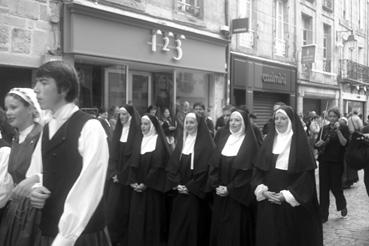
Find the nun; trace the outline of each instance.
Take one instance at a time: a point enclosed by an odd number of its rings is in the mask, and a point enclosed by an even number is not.
[[[184,126],[184,130],[180,138],[168,164],[168,187],[175,192],[170,219],[168,246],[197,246],[208,245],[210,221],[210,210],[206,199],[206,188],[209,166],[215,149],[215,145],[203,118],[191,112],[185,116]]]
[[[34,245],[36,239],[41,236],[38,227],[41,214],[40,210],[36,209],[32,207],[28,198],[32,187],[37,181],[33,179],[26,180],[26,173],[30,165],[31,158],[35,147],[40,135],[41,131],[40,121],[41,109],[33,90],[29,88],[12,88],[5,97],[6,116],[10,125],[17,129],[17,134],[13,141],[8,161],[4,167],[6,172],[1,174],[0,184],[4,197],[9,199],[0,227],[0,245],[5,246],[27,246]],[[6,202],[6,199],[1,202]]]
[[[130,171],[129,180],[130,186],[132,190],[129,221],[129,231],[128,246],[160,246],[163,240],[165,217],[165,197],[164,193],[166,188],[166,165],[168,161],[170,152],[166,140],[164,133],[156,116],[146,114],[141,119],[141,126],[142,136],[137,139],[139,144],[129,162]]]
[[[259,147],[247,114],[245,111],[237,110],[230,115],[229,130],[229,134],[224,136],[216,143],[217,147],[215,154],[217,158],[210,167],[209,178],[209,184],[213,192],[213,206],[210,239],[210,245],[215,246],[229,246],[254,245],[254,225],[253,206],[254,196],[251,187],[252,172],[257,152]]]
[[[118,119],[112,138],[112,142],[110,151],[110,155],[108,177],[106,188],[106,201],[108,209],[106,211],[108,229],[112,242],[113,246],[118,244],[127,245],[128,235],[129,212],[131,195],[131,189],[128,184],[128,160],[131,158],[136,140],[141,134],[140,127],[140,118],[138,113],[134,107],[130,105],[125,105],[121,107],[120,106]]]
[[[320,221],[319,208],[316,191],[315,176],[314,172],[316,165],[306,134],[299,118],[290,106],[281,106],[274,114],[273,131],[270,131],[261,147],[255,167],[252,184],[256,188],[254,192],[258,201],[257,214],[256,241],[257,246],[275,246],[279,245],[290,246],[323,246],[322,231],[322,225]]]

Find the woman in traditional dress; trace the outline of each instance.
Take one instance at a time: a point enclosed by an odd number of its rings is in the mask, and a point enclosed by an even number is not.
[[[132,193],[129,222],[129,231],[128,246],[160,246],[163,240],[165,217],[165,198],[164,194],[166,186],[166,173],[165,168],[168,161],[170,152],[163,132],[159,122],[156,116],[146,114],[141,119],[141,123],[142,137],[138,137],[139,145],[129,162],[130,168],[130,173],[129,182],[132,189]]]
[[[119,108],[118,120],[113,134],[111,146],[109,166],[107,188],[106,186],[107,215],[108,229],[113,245],[126,245],[128,238],[128,231],[129,213],[131,194],[131,189],[128,184],[128,176],[129,170],[128,165],[128,161],[132,154],[136,140],[140,135],[140,121],[139,114],[133,106],[129,105],[125,105]]]
[[[314,172],[316,165],[306,134],[298,117],[291,107],[286,106],[282,106],[274,113],[273,131],[270,131],[263,144],[259,153],[255,166],[255,170],[253,179],[254,191],[258,202],[257,213],[256,246],[276,246],[280,245],[287,246],[323,246],[322,231],[322,226],[320,220],[317,198]]]
[[[170,220],[168,246],[199,246],[208,245],[209,230],[210,224],[210,213],[206,197],[206,186],[209,168],[209,164],[214,153],[215,146],[205,122],[203,118],[195,115],[195,113],[188,113],[185,117],[183,134],[180,138],[168,164],[168,188],[175,190],[176,194],[173,199],[172,210]]]
[[[11,199],[7,207],[0,226],[0,245],[5,246],[20,246],[33,245],[37,236],[41,236],[38,230],[38,225],[41,214],[40,211],[32,207],[28,198],[31,188],[37,181],[32,179],[22,182],[25,178],[25,176],[30,164],[32,154],[39,137],[41,131],[41,127],[38,123],[41,111],[36,95],[32,89],[26,88],[12,88],[5,97],[5,105],[7,118],[10,125],[19,131],[12,144],[8,165],[6,179],[11,178],[14,187],[13,191],[9,190],[12,194]]]
[[[217,159],[211,166],[209,176],[209,183],[213,190],[214,198],[210,239],[210,245],[215,246],[227,246],[254,245],[254,228],[255,224],[252,207],[254,196],[251,187],[252,172],[258,149],[258,144],[251,126],[247,113],[241,110],[233,111],[230,117],[229,128],[230,133],[224,136],[216,143],[217,147],[216,155]]]

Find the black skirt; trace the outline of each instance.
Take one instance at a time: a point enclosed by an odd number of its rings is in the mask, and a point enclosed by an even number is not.
[[[41,218],[41,210],[32,207],[28,198],[20,198],[22,199],[13,200],[10,202],[4,212],[0,227],[0,246],[33,246],[37,240],[41,237],[41,231],[39,230],[39,226]]]

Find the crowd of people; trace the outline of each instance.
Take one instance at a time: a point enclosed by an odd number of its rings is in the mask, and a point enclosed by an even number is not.
[[[51,61],[39,67],[35,73],[36,83],[34,88],[14,88],[7,93],[4,101],[5,111],[0,111],[0,246],[59,246],[63,245],[90,246],[120,245],[139,246],[154,245],[183,246],[294,245],[323,246],[322,223],[328,220],[329,190],[335,195],[338,210],[344,217],[348,213],[341,180],[344,169],[344,150],[349,138],[350,132],[362,127],[354,115],[345,124],[339,121],[340,113],[335,107],[327,111],[327,117],[320,120],[312,112],[306,123],[291,107],[281,103],[276,103],[272,118],[260,131],[253,121],[256,117],[244,107],[226,106],[216,124],[207,116],[204,104],[184,102],[173,117],[169,108],[160,109],[151,105],[145,114],[140,115],[133,105],[122,105],[107,112],[101,109],[96,117],[83,112],[75,103],[78,96],[78,77],[74,68],[61,61]],[[319,164],[320,194],[319,204],[315,181],[316,158]]]

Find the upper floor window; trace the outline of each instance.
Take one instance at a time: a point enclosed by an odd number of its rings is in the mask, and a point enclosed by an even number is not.
[[[327,11],[333,11],[333,0],[323,0],[322,5],[324,10],[325,9]]]
[[[323,42],[323,71],[327,72],[331,72],[331,26],[324,24],[323,27],[324,31]]]
[[[285,2],[282,0],[276,0],[276,32],[275,49],[276,55],[284,56],[286,52],[285,51],[286,47],[285,34],[285,24],[287,21],[285,17]]]
[[[195,17],[201,17],[201,0],[177,0],[177,10],[180,12],[191,15]]]
[[[253,0],[242,0],[238,1],[238,18],[248,18],[248,26],[249,24],[248,30],[250,30],[246,33],[243,33],[237,34],[238,38],[239,45],[245,47],[250,48],[253,46],[254,42],[254,37],[252,28],[253,18],[253,11],[252,13],[253,5]]]
[[[303,14],[302,16],[303,30],[303,45],[311,44],[313,41],[312,17]]]

